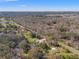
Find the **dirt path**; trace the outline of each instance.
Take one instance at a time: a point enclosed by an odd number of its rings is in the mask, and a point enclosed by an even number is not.
[[[58,42],[59,45],[63,48],[67,49],[72,53],[77,54],[79,57],[79,51],[73,48],[62,43]],[[31,30],[27,28],[26,28],[23,26],[17,23],[15,23],[21,27],[24,27],[24,28],[30,30],[28,31],[33,31]],[[45,37],[43,41],[45,41],[48,46],[49,46],[49,45],[46,40]],[[52,48],[52,47],[51,46],[51,48]]]

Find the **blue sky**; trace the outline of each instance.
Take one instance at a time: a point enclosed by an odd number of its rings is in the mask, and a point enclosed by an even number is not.
[[[0,11],[79,11],[79,0],[0,0]]]

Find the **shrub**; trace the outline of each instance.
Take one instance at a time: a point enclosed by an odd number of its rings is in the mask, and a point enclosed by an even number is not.
[[[28,59],[45,59],[43,57],[44,55],[43,50],[41,48],[35,47],[36,48],[32,48],[28,53]]]

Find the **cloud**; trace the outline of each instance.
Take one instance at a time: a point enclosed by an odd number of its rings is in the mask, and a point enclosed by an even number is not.
[[[17,0],[4,0],[8,2],[13,1],[19,1]]]
[[[17,5],[20,7],[26,7],[28,6],[23,4],[21,5]]]
[[[0,0],[0,2],[12,2],[17,1],[19,0]]]

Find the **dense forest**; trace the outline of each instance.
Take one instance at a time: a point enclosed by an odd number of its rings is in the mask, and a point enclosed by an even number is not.
[[[1,17],[0,15],[0,59],[79,59],[79,14],[76,12],[72,13],[74,12],[61,12],[63,13],[59,12],[55,13],[52,12],[48,13],[50,12],[44,13],[46,12],[42,13],[44,12],[34,13],[7,13],[3,12],[5,13],[0,13]]]

